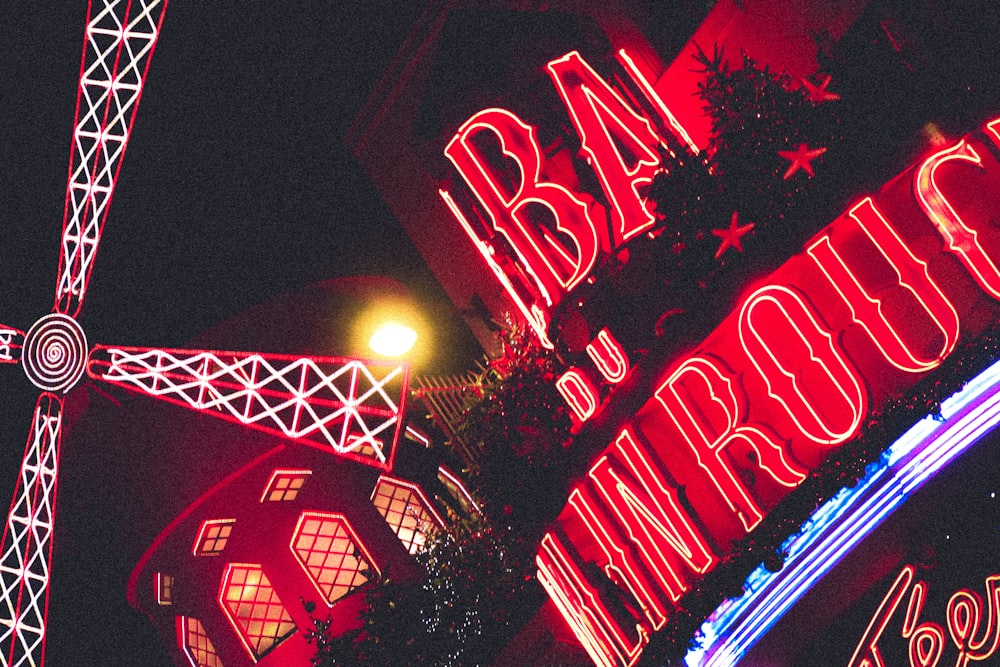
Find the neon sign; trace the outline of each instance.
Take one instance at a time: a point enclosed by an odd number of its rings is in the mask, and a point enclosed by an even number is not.
[[[998,319],[1000,237],[992,226],[1000,193],[1000,164],[994,123],[933,155],[887,184],[877,195],[862,198],[820,232],[773,274],[751,288],[735,310],[687,357],[671,361],[651,384],[651,396],[624,424],[574,491],[536,556],[539,578],[597,665],[633,665],[652,634],[663,627],[683,593],[722,559],[732,543],[746,535],[832,451],[856,436],[868,414],[939,366],[962,341],[969,341]],[[975,631],[977,608],[970,597],[957,596],[946,627],[913,623],[911,658],[914,665],[934,666],[948,637],[972,661],[992,646]],[[579,381],[574,399],[590,414],[596,407],[596,391]],[[591,344],[594,350],[614,351],[613,337]],[[884,667],[875,657],[851,667]]]
[[[906,641],[910,665],[917,667],[938,667],[945,650],[949,645],[958,651],[958,657],[953,664],[949,657],[947,664],[965,667],[971,662],[983,661],[995,655],[1000,647],[1000,575],[991,575],[985,578],[985,599],[976,592],[963,588],[953,594],[946,605],[944,626],[936,621],[919,622],[926,603],[928,586],[926,582],[915,578],[917,568],[909,564],[899,573],[880,603],[847,667],[888,667],[880,647],[895,640],[886,632],[892,622],[902,616],[899,638]]]
[[[460,127],[444,151],[473,196],[461,207],[452,192],[443,189],[438,192],[544,346],[553,347],[548,337],[549,312],[591,273],[599,259],[652,226],[655,219],[646,206],[646,192],[660,166],[660,150],[683,145],[697,154],[698,150],[629,53],[623,50],[617,54],[622,70],[638,95],[626,97],[612,87],[575,51],[548,63],[547,69],[580,139],[581,152],[597,176],[607,209],[594,196],[581,190],[572,169],[561,168],[555,159],[545,158],[536,129],[508,110],[494,107],[476,113]],[[645,104],[629,104],[632,98],[641,98]]]
[[[662,628],[681,596],[835,449],[856,437],[869,414],[934,370],[964,341],[970,341],[1000,316],[1000,231],[992,222],[1000,217],[1000,118],[975,133],[933,154],[839,216],[774,273],[753,286],[730,315],[695,349],[642,384],[651,393],[615,436],[571,494],[554,527],[544,536],[536,559],[539,579],[597,665],[634,665],[651,634]],[[644,195],[663,151],[697,149],[628,52],[617,53],[628,96],[610,86],[574,51],[546,65],[580,141],[581,154],[594,170],[600,192],[583,192],[575,172],[540,145],[537,130],[507,109],[486,109],[462,124],[445,150],[472,196],[441,190],[440,195],[544,345],[549,346],[549,312],[590,276],[597,263],[652,226]],[[597,381],[616,388],[631,371],[628,355],[606,328],[585,348],[598,374],[574,367],[556,382],[580,426],[605,408]],[[938,637],[929,629],[914,643],[913,664],[932,664]],[[786,177],[822,152],[802,145],[782,156],[791,161]],[[738,250],[741,229],[735,217],[723,238]]]

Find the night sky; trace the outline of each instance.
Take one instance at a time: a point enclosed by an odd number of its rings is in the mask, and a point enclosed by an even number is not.
[[[339,140],[418,15],[421,3],[380,1],[326,3],[253,1],[237,3],[175,2],[168,7],[80,320],[91,342],[180,347],[200,332],[266,299],[333,277],[368,274],[398,278],[438,308],[448,308],[446,297],[375,190]],[[55,3],[21,3],[5,12],[0,32],[0,322],[25,330],[52,306],[86,2],[75,0]],[[78,664],[73,642],[130,648],[128,655],[106,655],[105,665],[170,665],[143,618],[129,608],[123,596],[98,601],[53,594],[53,622],[48,643],[47,665]],[[0,367],[1,496],[9,499],[37,392],[16,367]],[[94,572],[61,561],[72,557],[74,544],[61,544],[58,523],[54,568],[59,586],[59,567],[119,592],[135,560],[111,557]],[[72,639],[59,640],[57,624],[73,623]],[[64,462],[75,459],[65,453],[74,443],[71,435],[64,439]],[[86,531],[74,525],[64,532],[76,536]]]

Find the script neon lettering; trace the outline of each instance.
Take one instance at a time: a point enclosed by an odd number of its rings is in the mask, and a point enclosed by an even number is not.
[[[1000,627],[1000,576],[993,575],[986,578],[987,604],[986,612],[988,616],[987,624],[979,639],[975,638],[975,634],[980,630],[983,616],[983,603],[979,595],[966,589],[957,591],[950,599],[947,606],[947,626],[952,640],[959,649],[959,656],[955,667],[965,667],[969,661],[982,661],[994,655],[1000,647]]]
[[[912,581],[915,570],[914,566],[906,566],[899,574],[884,597],[867,627],[852,657],[848,663],[848,667],[886,667],[878,647],[879,642],[892,617],[900,605],[907,592]]]
[[[763,519],[763,511],[739,477],[734,459],[729,455],[729,448],[740,442],[749,447],[756,453],[758,467],[783,486],[794,488],[806,478],[804,472],[790,462],[775,438],[759,428],[740,424],[742,417],[738,406],[746,402],[737,398],[737,386],[731,372],[723,372],[721,363],[704,357],[693,357],[683,363],[655,393],[656,398],[679,430],[684,440],[695,454],[699,465],[705,472],[725,502],[738,517],[748,533]]]
[[[638,658],[647,638],[640,634],[630,639],[591,585],[583,575],[579,567],[557,537],[548,532],[542,539],[536,559],[539,581],[546,590],[594,663],[600,667],[616,667],[633,665]]]
[[[835,342],[831,331],[821,324],[816,313],[800,294],[785,286],[769,285],[754,292],[745,302],[739,317],[739,337],[745,352],[766,383],[768,394],[780,403],[802,434],[817,443],[834,446],[846,441],[857,432],[867,408],[867,397],[856,371]]]
[[[645,205],[640,190],[651,183],[659,164],[658,146],[661,142],[647,119],[637,114],[580,56],[578,52],[574,51],[548,63],[547,68],[569,113],[588,161],[592,165],[613,210],[612,221],[616,246],[653,225],[654,218]],[[633,155],[627,160],[619,146]]]
[[[952,162],[966,163],[984,169],[982,159],[973,147],[963,139],[955,145],[936,153],[923,162],[916,173],[914,183],[918,201],[923,211],[938,229],[946,241],[948,250],[956,255],[980,287],[994,298],[1000,299],[1000,271],[980,243],[977,231],[969,227],[942,192],[936,180],[936,172],[942,165]]]
[[[570,407],[578,420],[583,422],[589,419],[596,411],[598,403],[597,390],[583,372],[576,368],[571,368],[556,380],[556,388]]]
[[[923,581],[914,581],[916,567],[907,564],[901,571],[880,603],[847,667],[888,667],[879,648],[885,631],[909,591],[909,598],[900,636],[908,641],[908,653],[911,667],[938,667],[946,647],[948,636],[959,653],[954,667],[967,667],[970,661],[979,662],[994,656],[1000,646],[1000,575],[991,575],[985,579],[987,596],[986,623],[983,628],[983,602],[979,595],[967,589],[958,590],[948,601],[946,613],[948,634],[940,624],[929,621],[918,624],[927,596],[927,584]]]
[[[588,355],[606,380],[613,384],[619,383],[627,376],[629,369],[629,359],[621,345],[606,328],[601,330],[592,342],[587,345],[586,350]]]
[[[532,278],[547,306],[555,305],[565,291],[570,290],[586,277],[595,264],[600,244],[597,228],[590,217],[587,204],[562,185],[541,179],[542,160],[535,129],[507,110],[495,108],[481,111],[465,122],[445,148],[445,154],[462,176],[490,217],[494,229],[502,234],[516,254],[522,266]],[[520,173],[515,192],[507,192],[502,179],[472,139],[485,132],[494,135],[503,154],[514,161]],[[540,207],[551,213],[555,228],[570,241],[572,248],[568,247],[550,230],[531,216]]]
[[[863,285],[842,254],[834,246],[829,233],[823,235],[806,250],[850,309],[853,320],[863,328],[888,361],[901,370],[912,372],[923,372],[935,368],[953,351],[959,336],[960,327],[958,313],[929,275],[927,263],[915,257],[868,196],[849,210],[849,214],[896,274],[896,284],[907,291],[931,319],[941,335],[941,343],[933,355],[925,356],[915,349],[912,341],[905,341],[885,312],[883,300],[875,296]]]

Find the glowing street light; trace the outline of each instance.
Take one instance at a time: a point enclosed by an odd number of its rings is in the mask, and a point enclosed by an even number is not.
[[[369,341],[369,345],[377,354],[388,357],[395,357],[406,353],[412,349],[417,339],[417,333],[409,327],[395,322],[389,322],[382,325],[374,332]]]

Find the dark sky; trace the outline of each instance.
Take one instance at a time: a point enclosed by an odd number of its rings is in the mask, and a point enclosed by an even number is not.
[[[384,275],[399,279],[438,305],[446,299],[402,230],[339,140],[419,13],[421,3],[386,0],[318,3],[293,0],[230,3],[176,0],[168,8],[80,320],[91,342],[178,347],[204,330],[261,301],[328,278],[360,274]],[[52,305],[86,1],[18,3],[0,21],[0,322],[25,330]],[[86,631],[73,634],[107,646],[130,645],[122,636],[136,633],[133,654],[108,656],[107,665],[170,664],[149,641],[140,622],[121,597],[120,603],[77,600],[57,614],[61,623],[78,621]],[[18,368],[0,367],[0,434],[5,438],[0,459],[0,497],[9,498],[36,394]],[[106,571],[86,572],[60,562],[59,547],[53,567],[109,583],[110,589],[122,588],[131,566],[109,557]],[[48,665],[73,664],[73,645],[54,636],[49,640]],[[52,605],[67,605],[66,597],[54,592]]]

